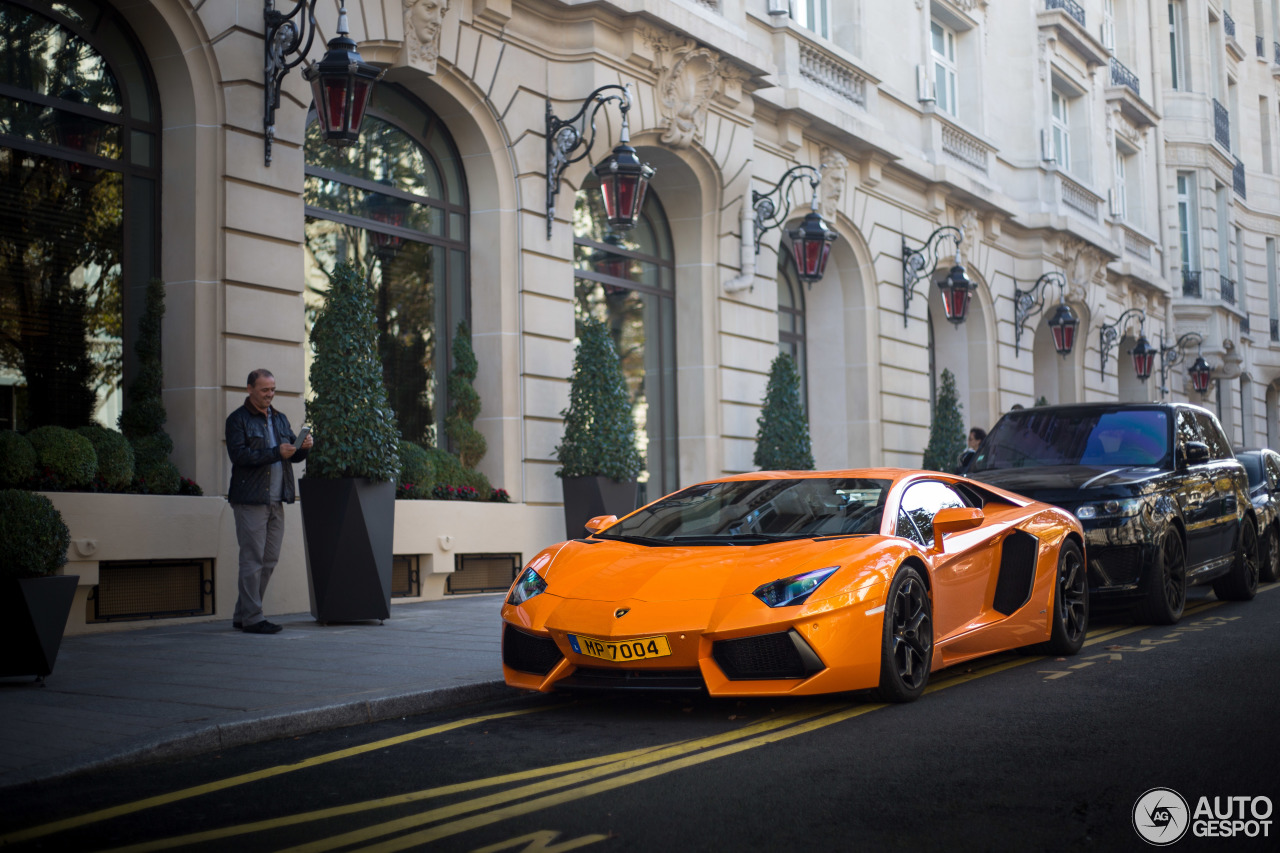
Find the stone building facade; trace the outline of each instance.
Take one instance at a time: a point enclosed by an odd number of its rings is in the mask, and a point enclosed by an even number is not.
[[[302,423],[309,316],[323,292],[321,271],[343,253],[375,257],[392,302],[383,319],[420,351],[414,366],[428,378],[421,430],[439,425],[452,329],[465,318],[472,329],[488,452],[480,466],[513,505],[398,504],[396,553],[419,558],[420,596],[442,595],[460,552],[533,554],[562,530],[555,458],[574,350],[575,316],[590,311],[613,321],[636,402],[649,497],[705,478],[749,469],[770,362],[781,347],[800,356],[817,466],[920,465],[940,370],[954,372],[966,422],[986,428],[1014,404],[1122,399],[1195,399],[1185,369],[1198,352],[1214,367],[1206,398],[1240,447],[1280,443],[1280,316],[1276,276],[1280,213],[1280,15],[1274,0],[891,0],[592,0],[346,0],[351,33],[365,59],[385,68],[357,155],[331,155],[315,138],[310,89],[297,70],[285,77],[269,165],[264,162],[263,0],[0,0],[4,15],[40,14],[107,56],[133,106],[146,99],[145,117],[122,122],[136,168],[125,186],[154,179],[153,210],[126,194],[122,345],[127,352],[141,284],[154,275],[165,281],[164,374],[174,463],[216,496],[230,477],[221,431],[251,369],[268,365],[277,375],[280,407]],[[624,240],[600,231],[591,205],[592,167],[618,142],[619,111],[606,105],[590,156],[569,166],[548,194],[546,116],[570,117],[594,89],[611,84],[629,86],[631,142],[655,169],[644,224]],[[212,561],[219,616],[234,602],[234,545],[222,500],[209,497],[199,510],[148,504],[143,529],[119,542],[121,522],[72,530],[86,597],[100,562],[184,556]],[[799,165],[820,167],[819,210],[838,234],[824,278],[804,287],[787,266],[785,227],[765,232],[755,253],[746,202]],[[946,322],[936,286],[904,287],[903,249],[921,247],[940,226],[963,227],[959,255],[976,289],[964,324]],[[1081,320],[1073,353],[1059,357],[1044,324],[1060,289],[1044,287],[1044,309],[1015,325],[1015,296],[1052,270],[1063,274],[1065,299]],[[1169,369],[1139,382],[1127,355],[1141,333],[1159,347],[1192,332],[1202,341],[1165,354]],[[297,518],[293,518],[282,587],[269,609],[306,609]],[[164,548],[130,552],[172,513],[174,529],[211,530],[199,554],[166,532]],[[422,213],[388,229],[369,198],[382,195]],[[9,134],[0,146],[62,158],[45,140]],[[318,2],[319,43],[335,34],[338,2]],[[790,196],[790,227],[809,210],[806,183]],[[30,102],[56,108],[65,91],[38,91]],[[377,252],[389,242],[416,248],[391,260]]]

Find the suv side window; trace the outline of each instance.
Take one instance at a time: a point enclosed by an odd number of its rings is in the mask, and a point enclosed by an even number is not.
[[[1274,490],[1280,483],[1280,465],[1277,464],[1277,457],[1269,453],[1263,453],[1263,458],[1265,475],[1268,482],[1269,489]]]
[[[1195,412],[1203,439],[1209,448],[1211,458],[1220,460],[1234,458],[1230,445],[1222,428],[1215,417],[1211,414],[1206,412]]]
[[[900,506],[896,535],[911,539],[926,547],[932,546],[934,538],[932,524],[934,515],[943,508],[964,507],[968,505],[960,495],[948,485],[937,481],[926,481],[911,485],[904,494]]]
[[[1179,407],[1177,411],[1176,424],[1176,437],[1179,459],[1185,451],[1185,444],[1190,441],[1206,442],[1200,426],[1191,410]]]

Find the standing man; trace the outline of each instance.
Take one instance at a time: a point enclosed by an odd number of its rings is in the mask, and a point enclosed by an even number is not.
[[[295,489],[292,465],[305,459],[314,439],[308,434],[298,447],[287,417],[272,406],[276,385],[272,372],[259,368],[248,374],[245,404],[227,418],[225,428],[227,450],[232,463],[232,473],[228,499],[233,509],[239,546],[239,591],[232,624],[247,633],[274,634],[282,630],[280,626],[265,620],[262,609],[262,599],[279,556],[284,527],[284,503],[294,502]]]

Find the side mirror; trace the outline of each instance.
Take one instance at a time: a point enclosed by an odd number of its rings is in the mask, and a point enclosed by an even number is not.
[[[1186,465],[1192,465],[1203,464],[1209,461],[1210,457],[1209,449],[1207,443],[1196,441],[1187,441],[1184,446],[1184,460]]]
[[[941,509],[936,513],[933,520],[934,544],[930,553],[942,553],[944,549],[943,539],[946,534],[970,530],[980,526],[983,522],[985,517],[982,509],[967,507],[954,507]]]
[[[590,533],[595,533],[601,530],[609,527],[616,523],[618,519],[616,515],[603,515],[594,517],[589,520],[585,523],[585,529]]]

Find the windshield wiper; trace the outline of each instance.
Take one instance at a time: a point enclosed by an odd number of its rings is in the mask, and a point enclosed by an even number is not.
[[[662,539],[622,534],[607,534],[599,533],[594,535],[596,539],[601,539],[627,542],[637,544],[653,546],[669,546],[673,543],[667,539]]]

